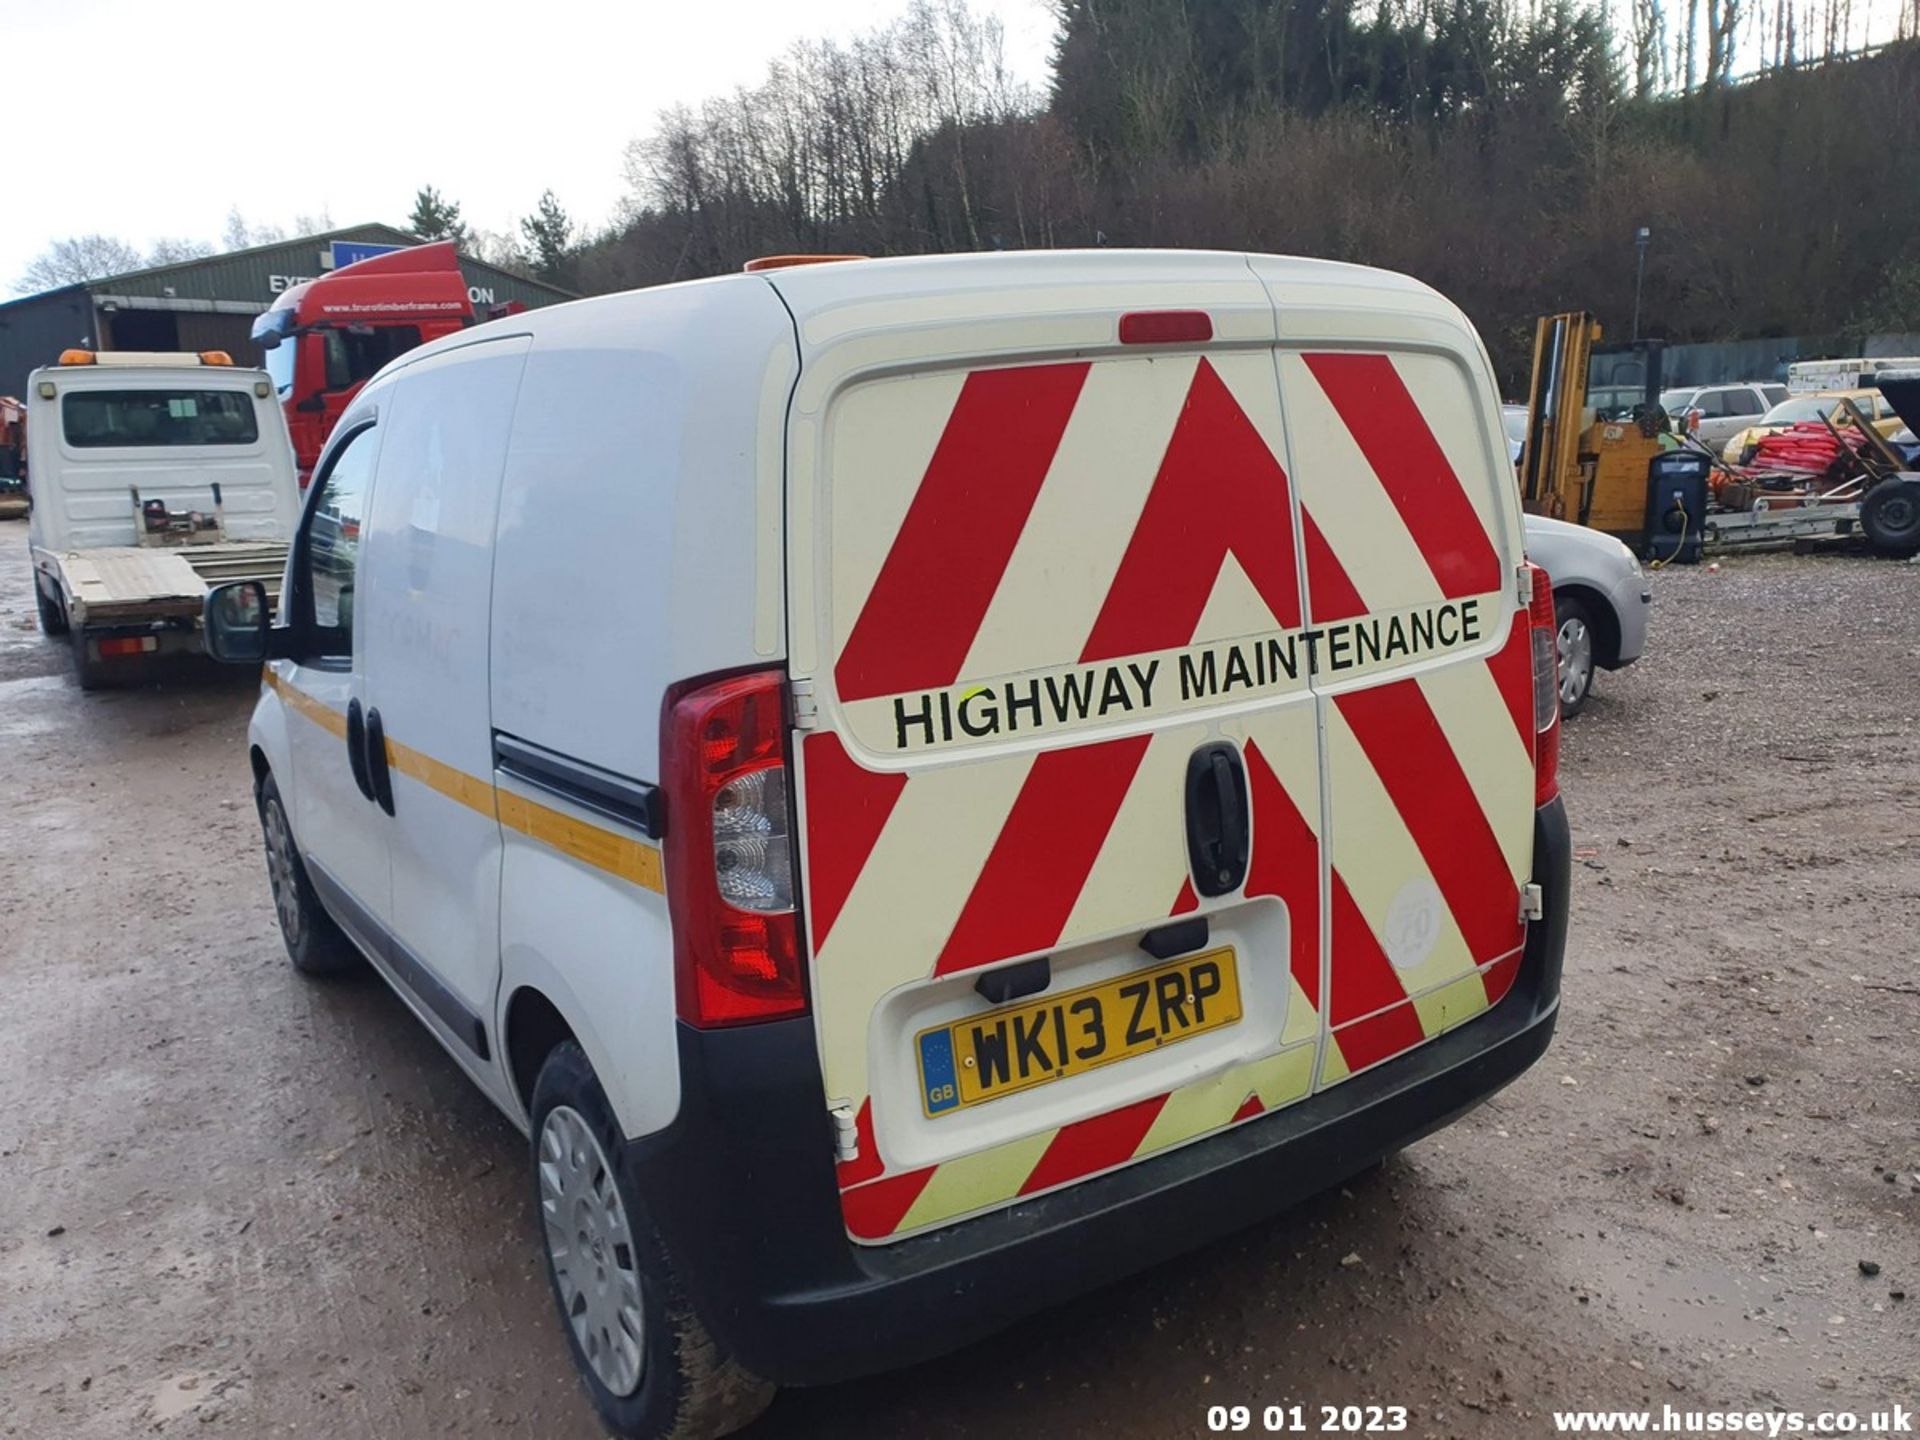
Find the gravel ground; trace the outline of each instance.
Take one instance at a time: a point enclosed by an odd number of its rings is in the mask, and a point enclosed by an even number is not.
[[[1210,1403],[1403,1403],[1417,1435],[1549,1435],[1551,1408],[1594,1405],[1863,1410],[1920,1401],[1920,985],[1912,921],[1920,901],[1920,565],[1778,556],[1659,573],[1651,655],[1602,687],[1567,737],[1563,772],[1579,851],[1562,1031],[1544,1062],[1481,1110],[1367,1177],[1229,1241],[1058,1310],[944,1361],[876,1381],[782,1396],[753,1435],[1203,1434]],[[273,926],[242,755],[251,681],[203,676],[163,689],[82,697],[61,648],[34,632],[22,523],[0,523],[0,731],[11,798],[0,821],[0,1296],[0,1435],[590,1436],[597,1431],[565,1356],[539,1267],[521,1143],[377,981],[309,985],[286,966]]]

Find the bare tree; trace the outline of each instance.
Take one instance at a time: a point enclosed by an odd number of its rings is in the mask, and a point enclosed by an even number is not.
[[[164,237],[154,241],[149,249],[146,263],[150,265],[167,265],[205,258],[217,253],[213,243],[198,239],[175,237]]]
[[[270,224],[249,224],[238,205],[229,208],[222,234],[222,247],[229,252],[262,245],[277,243],[285,239],[286,235],[282,227]]]
[[[1662,0],[1632,0],[1632,27],[1631,36],[1635,76],[1635,96],[1643,100],[1651,98],[1658,88],[1662,78],[1665,38],[1665,22]]]
[[[117,237],[95,233],[56,240],[30,262],[14,285],[15,293],[24,294],[59,288],[141,268],[145,260],[139,250]]]
[[[1707,16],[1707,61],[1703,84],[1709,87],[1725,84],[1730,77],[1733,63],[1735,34],[1744,13],[1738,0],[1705,0]]]

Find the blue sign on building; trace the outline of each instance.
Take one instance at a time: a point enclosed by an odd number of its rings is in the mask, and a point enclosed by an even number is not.
[[[355,262],[408,247],[396,245],[366,242],[336,240],[330,242],[332,266],[336,269]]]

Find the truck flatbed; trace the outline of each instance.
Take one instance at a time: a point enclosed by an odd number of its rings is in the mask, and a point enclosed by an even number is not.
[[[175,618],[197,619],[207,591],[214,585],[239,580],[258,580],[264,583],[270,601],[276,601],[289,547],[286,541],[238,541],[171,547],[106,547],[54,552],[64,576],[74,622],[96,625]]]

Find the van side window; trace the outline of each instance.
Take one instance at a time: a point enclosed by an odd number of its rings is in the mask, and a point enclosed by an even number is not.
[[[314,658],[349,658],[353,651],[353,609],[356,575],[377,447],[370,427],[349,438],[330,464],[310,507],[299,578],[309,606],[309,651]]]

